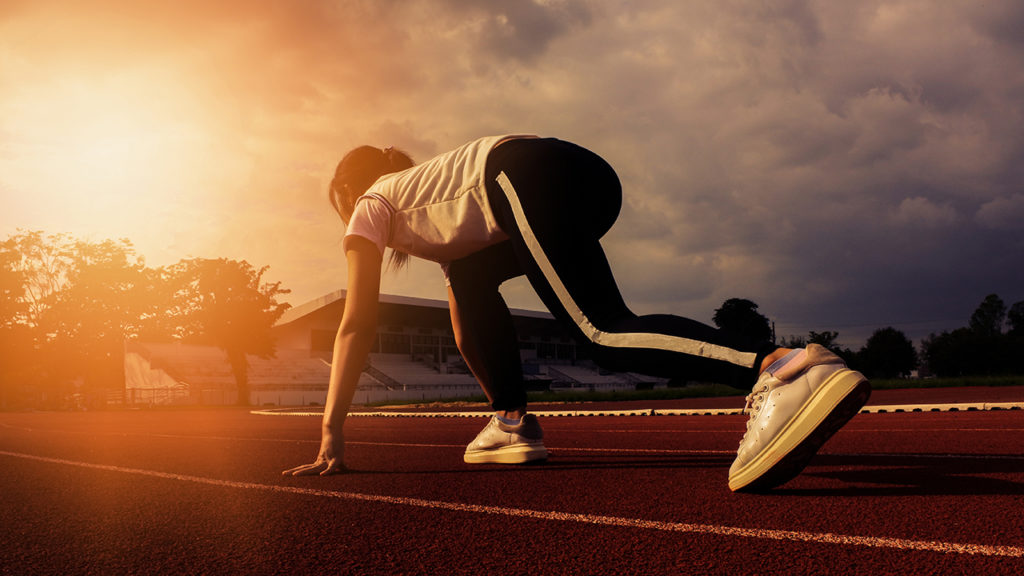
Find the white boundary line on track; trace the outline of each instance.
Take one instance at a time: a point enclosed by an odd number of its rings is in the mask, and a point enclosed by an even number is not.
[[[551,454],[571,452],[583,453],[636,454],[652,454],[686,456],[711,455],[735,455],[736,450],[633,448],[620,448],[562,447],[556,446],[547,448]],[[861,457],[891,457],[909,459],[1000,460],[1024,460],[1024,454],[971,454],[877,452],[879,453],[834,453],[838,455]],[[138,436],[166,439],[256,442],[320,445],[320,440],[304,439],[216,436],[177,434],[143,434]],[[434,448],[463,450],[466,446],[461,444],[406,443],[398,442],[359,441],[347,440],[346,444],[352,445],[409,448]],[[980,429],[985,432],[996,431],[1018,431],[1018,429]],[[926,430],[892,430],[886,432],[921,432]],[[17,428],[31,433],[37,430],[28,428]],[[854,430],[860,432],[879,432],[870,430]],[[15,428],[4,424],[0,426]],[[125,436],[122,432],[116,436]]]
[[[688,416],[711,415],[738,415],[744,411],[739,408],[722,408],[718,409],[648,409],[596,410],[547,410],[531,412],[539,417],[606,416]],[[1019,410],[1024,409],[1024,402],[1007,402],[1003,403],[959,403],[904,405],[869,405],[861,409],[860,413],[894,413]],[[366,411],[355,411],[348,414],[354,417],[416,417],[425,418],[448,417],[490,417],[491,413],[486,411],[416,412]],[[285,416],[323,416],[323,409],[303,409],[277,408],[273,409],[250,411],[256,415]]]
[[[979,555],[1020,558],[1024,557],[1024,548],[1019,547],[912,540],[896,538],[846,535],[782,530],[749,528],[649,520],[632,518],[478,505],[395,496],[368,494],[226,480],[158,471],[76,461],[0,450],[0,455],[51,464],[186,482],[226,488],[255,490],[405,506],[454,512],[462,512],[606,526],[612,526],[704,535],[728,536],[767,540],[790,541],[837,545],[846,545],[955,554]]]

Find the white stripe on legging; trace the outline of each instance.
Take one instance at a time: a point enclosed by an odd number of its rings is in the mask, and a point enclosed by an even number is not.
[[[742,352],[726,347],[692,339],[668,335],[651,333],[615,333],[602,331],[594,326],[575,302],[571,295],[562,282],[533,232],[513,186],[505,173],[501,172],[495,179],[506,195],[525,244],[554,292],[564,308],[586,337],[596,344],[609,347],[665,350],[727,362],[736,365],[747,367],[753,366],[756,358],[756,353]]]

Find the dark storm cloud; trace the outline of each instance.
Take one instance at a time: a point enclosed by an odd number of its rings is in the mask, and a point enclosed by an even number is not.
[[[561,36],[575,26],[584,25],[590,20],[589,10],[584,3],[575,1],[542,3],[531,1],[497,3],[461,2],[455,3],[470,13],[478,13],[484,18],[479,33],[479,45],[488,54],[502,59],[511,58],[527,62],[543,56],[552,41]]]
[[[782,9],[738,15],[723,8],[725,22],[711,18],[715,50],[686,70],[687,82],[700,88],[679,91],[685,112],[655,114],[680,133],[658,141],[659,148],[644,159],[655,165],[676,165],[644,182],[645,198],[630,205],[634,230],[651,221],[659,231],[676,224],[674,233],[634,244],[622,260],[666,241],[678,250],[680,280],[709,274],[699,266],[687,267],[682,256],[704,254],[703,262],[719,260],[715,269],[728,289],[717,288],[705,301],[710,305],[723,296],[745,294],[761,303],[764,310],[796,328],[834,329],[857,338],[887,322],[905,325],[915,338],[938,326],[959,326],[986,292],[1004,290],[1006,299],[1021,299],[1021,273],[1007,263],[1024,256],[1010,232],[1020,205],[1020,57],[995,38],[977,34],[961,12],[925,3],[835,5],[792,3]],[[646,298],[669,300],[672,290],[652,282],[637,290]],[[692,55],[686,41],[702,34],[683,29],[669,49]],[[783,17],[796,7],[801,20]],[[650,228],[632,238],[651,237]],[[742,270],[729,267],[732,258]]]

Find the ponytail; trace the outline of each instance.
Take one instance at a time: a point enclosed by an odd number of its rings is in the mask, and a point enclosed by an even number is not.
[[[357,201],[377,179],[384,175],[404,170],[414,166],[413,160],[407,153],[390,146],[382,150],[371,146],[360,146],[347,153],[339,163],[329,187],[328,195],[332,206],[346,224],[350,219]],[[407,266],[409,255],[392,249],[388,264],[388,270],[396,270]]]

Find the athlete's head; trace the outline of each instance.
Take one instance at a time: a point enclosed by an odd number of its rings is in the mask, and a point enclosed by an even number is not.
[[[390,147],[381,149],[370,146],[360,146],[347,153],[339,163],[329,189],[329,198],[334,208],[346,223],[351,217],[357,199],[379,178],[383,175],[407,169],[414,165],[412,159],[405,153]]]

